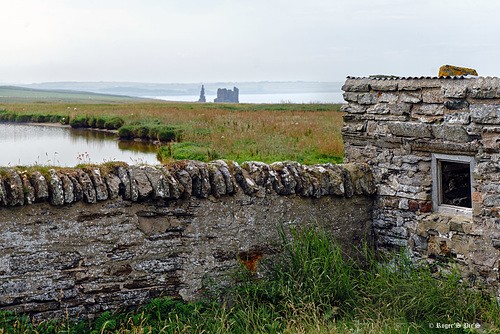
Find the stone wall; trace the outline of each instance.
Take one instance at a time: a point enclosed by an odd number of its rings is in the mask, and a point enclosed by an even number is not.
[[[345,248],[347,255],[364,241],[370,242],[374,184],[368,166],[361,164],[303,166],[293,162],[268,164],[252,162],[240,164],[219,160],[211,163],[184,161],[162,166],[133,166],[117,163],[73,169],[54,169],[38,171],[7,168],[0,169],[0,310],[10,309],[32,313],[40,317],[92,315],[119,307],[136,306],[158,296],[168,296],[190,300],[197,299],[202,291],[204,277],[219,277],[238,264],[239,259],[252,270],[258,261],[279,251],[277,228],[282,223],[287,227],[320,224]]]
[[[377,188],[377,194],[373,224],[377,246],[383,250],[401,246],[410,250],[415,258],[425,258],[429,263],[446,262],[452,257],[459,264],[463,274],[473,281],[487,282],[499,286],[500,233],[500,78],[458,77],[442,78],[348,78],[343,87],[345,100],[349,103],[342,109],[347,113],[344,117],[343,137],[346,157],[344,162],[363,162],[371,166]],[[438,189],[432,175],[432,154],[448,155],[470,160],[474,168],[472,174],[472,206],[470,217],[460,212],[450,214],[439,212],[435,201],[433,208],[432,191]]]

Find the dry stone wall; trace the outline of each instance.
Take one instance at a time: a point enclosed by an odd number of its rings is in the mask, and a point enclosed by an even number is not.
[[[373,224],[377,246],[382,249],[401,247],[411,250],[414,257],[426,259],[429,263],[446,262],[451,258],[458,262],[464,275],[474,282],[478,281],[485,282],[498,286],[500,256],[500,78],[458,77],[442,78],[348,78],[343,87],[344,97],[348,104],[343,107],[345,124],[343,128],[343,136],[346,156],[344,162],[363,162],[371,166],[377,188],[377,194]],[[432,154],[460,157],[472,163],[472,208],[470,216],[458,213],[448,214],[440,212],[433,201],[432,191],[441,188],[433,178]]]
[[[258,162],[247,162],[240,165],[234,162],[218,160],[208,163],[185,161],[159,166],[130,166],[120,163],[71,169],[51,169],[42,171],[2,168],[0,176],[0,308],[32,313],[39,317],[58,316],[90,316],[119,307],[136,306],[158,296],[168,296],[190,300],[199,299],[205,277],[220,277],[240,261],[253,270],[259,270],[258,261],[279,252],[277,228],[282,222],[286,227],[320,223],[352,255],[353,246],[361,246],[363,240],[370,242],[374,184],[370,171],[365,164],[322,165],[304,166],[294,162],[279,162],[270,165]]]

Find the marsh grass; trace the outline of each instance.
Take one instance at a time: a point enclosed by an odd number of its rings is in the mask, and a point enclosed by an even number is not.
[[[161,148],[157,154],[159,160],[169,161],[184,160],[210,161],[215,160],[221,157],[211,149],[209,145],[205,144],[199,144],[191,142],[182,142],[180,143],[171,143]]]
[[[2,109],[4,110],[0,110],[0,121],[7,122],[23,122],[46,123],[57,123],[68,124],[69,119],[68,115],[40,113],[32,113],[18,112]]]
[[[125,122],[121,117],[114,116],[110,115],[99,116],[77,115],[70,118],[69,125],[74,128],[95,128],[112,130],[116,130],[123,126]]]
[[[122,139],[128,139],[139,138],[159,141],[164,142],[181,141],[182,139],[183,129],[177,125],[165,125],[159,120],[145,120],[143,121],[135,121],[118,129],[118,136]]]
[[[200,147],[207,150],[203,161],[209,161],[211,156],[233,160],[240,162],[253,160],[271,163],[276,161],[293,160],[305,164],[341,162],[343,158],[343,145],[341,137],[341,130],[343,123],[340,105],[326,104],[231,104],[164,103],[96,104],[33,103],[31,104],[4,104],[0,107],[21,114],[69,115],[71,122],[79,120],[81,124],[97,125],[99,119],[117,118],[123,120],[121,133],[123,137],[139,135],[144,138],[163,141],[173,140],[174,145],[169,148],[165,145],[158,152],[158,156],[165,162],[176,160],[179,155],[192,160],[200,155]],[[183,142],[192,143],[189,145],[176,145]]]
[[[363,261],[347,257],[328,235],[318,228],[298,230],[292,229],[287,233],[281,228],[282,246],[281,251],[277,256],[262,263],[264,276],[249,272],[243,267],[227,274],[227,279],[234,283],[229,285],[215,282],[206,288],[205,300],[194,303],[186,303],[167,298],[157,299],[137,310],[129,313],[104,313],[94,322],[72,323],[68,320],[60,322],[49,321],[38,323],[26,316],[7,312],[0,313],[0,333],[347,333],[429,333],[442,331],[432,328],[432,324],[480,324],[482,333],[499,333],[500,318],[497,300],[472,289],[463,282],[457,269],[437,271],[443,274],[435,274],[428,266],[414,263],[404,252],[392,254],[391,258],[379,258],[366,248],[358,253],[365,257]],[[446,329],[446,333],[469,333],[478,331],[454,327]]]

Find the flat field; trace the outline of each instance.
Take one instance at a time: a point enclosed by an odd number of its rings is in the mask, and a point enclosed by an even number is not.
[[[120,95],[106,94],[102,94],[90,92],[86,92],[66,90],[45,90],[12,86],[0,86],[0,103],[49,103],[53,102],[74,103],[129,103],[150,101],[151,100]]]
[[[32,113],[64,115],[72,118],[83,115],[88,116],[119,116],[125,121],[125,125],[137,123],[159,123],[174,126],[180,129],[182,134],[175,142],[169,143],[160,149],[159,154],[165,161],[188,159],[207,161],[221,158],[234,160],[239,162],[253,160],[271,163],[275,161],[293,160],[305,164],[333,162],[341,162],[343,158],[343,145],[341,137],[341,129],[343,122],[339,104],[226,104],[204,103],[159,103],[84,104],[68,103],[0,103],[0,108],[21,113]]]

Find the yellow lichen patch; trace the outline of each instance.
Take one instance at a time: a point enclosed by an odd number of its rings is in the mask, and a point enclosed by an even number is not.
[[[475,69],[460,67],[449,65],[445,65],[439,68],[439,77],[454,76],[468,75],[472,75],[476,76],[478,75]]]

